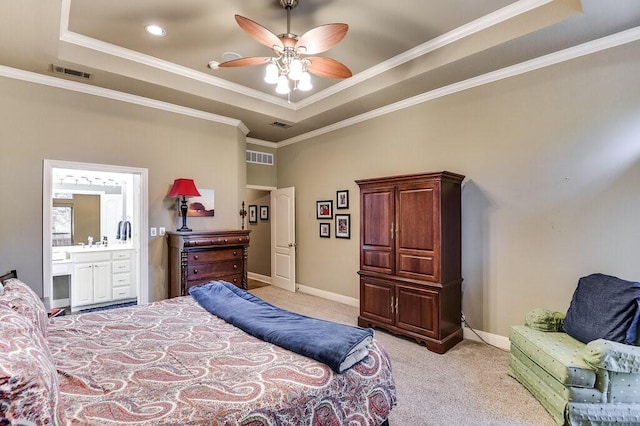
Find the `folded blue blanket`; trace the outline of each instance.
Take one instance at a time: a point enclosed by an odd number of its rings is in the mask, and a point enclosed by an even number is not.
[[[310,317],[288,311],[272,305],[232,284],[222,281],[213,281],[206,284],[190,288],[189,293],[203,308],[255,337],[316,360],[327,365],[336,372],[341,373],[368,356],[368,346],[372,340],[374,330],[340,324]]]

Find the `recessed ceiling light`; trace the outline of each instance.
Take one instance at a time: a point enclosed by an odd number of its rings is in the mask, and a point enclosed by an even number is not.
[[[149,34],[160,37],[166,35],[166,33],[165,29],[157,25],[153,24],[145,25],[145,29]]]
[[[233,52],[224,52],[221,56],[222,60],[224,61],[228,61],[238,59],[242,57],[239,53]]]

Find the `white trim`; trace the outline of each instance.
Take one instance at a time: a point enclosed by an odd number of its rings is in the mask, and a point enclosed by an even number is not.
[[[250,88],[164,60],[89,37],[69,30],[69,20],[71,0],[63,0],[60,22],[60,41],[131,61],[237,93],[277,105],[281,107],[296,111],[327,98],[348,88],[357,85],[405,63],[491,27],[540,7],[556,0],[521,0],[488,14],[408,50],[372,67],[297,102],[290,102],[280,97]]]
[[[138,248],[140,255],[140,280],[138,288],[138,299],[141,304],[148,303],[150,294],[148,273],[149,269],[148,256],[148,233],[143,230],[148,229],[148,169],[133,167],[92,163],[43,159],[43,166],[43,272],[43,297],[52,300],[52,258],[51,214],[52,200],[52,177],[51,173],[54,168],[81,169],[88,169],[98,171],[134,174],[140,176],[140,226],[139,230],[140,236],[140,244]]]
[[[271,277],[269,276],[258,274],[256,273],[248,272],[248,279],[251,279],[259,281],[267,284],[271,284]]]
[[[0,77],[5,77],[82,93],[152,108],[205,120],[238,127],[246,136],[249,132],[249,129],[242,121],[219,115],[152,99],[78,82],[66,80],[59,78],[0,65]]]
[[[378,117],[442,97],[519,75],[588,55],[636,41],[640,39],[640,26],[608,36],[514,65],[433,90],[350,118],[316,130],[285,140],[277,144],[278,148],[293,144]]]
[[[491,345],[507,351],[511,350],[510,349],[510,342],[508,337],[503,336],[477,330],[474,331],[478,333],[477,335],[469,328],[463,325],[463,338],[466,339],[482,342],[483,341]]]
[[[277,148],[277,144],[273,142],[264,141],[259,139],[247,137],[246,139],[246,143],[248,144],[252,144],[270,148]]]
[[[246,187],[248,189],[257,190],[270,191],[275,190],[278,188],[274,186],[269,186],[253,185],[247,184]]]
[[[339,303],[345,304],[354,307],[359,307],[360,303],[359,299],[346,296],[335,293],[322,290],[315,288],[302,285],[296,283],[296,291],[325,299]]]

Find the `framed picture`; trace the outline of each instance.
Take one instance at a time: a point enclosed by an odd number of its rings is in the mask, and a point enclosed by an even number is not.
[[[197,216],[198,217],[203,217],[214,216],[214,190],[204,189],[198,189],[201,195],[197,197],[190,197],[188,200],[188,204],[187,217]],[[178,216],[181,217],[182,215],[180,207],[181,202],[177,202],[178,210]]]
[[[330,238],[330,223],[320,223],[319,226],[319,236],[322,238]]]
[[[335,214],[335,238],[343,238],[350,239],[350,214]]]
[[[269,207],[267,206],[260,206],[260,220],[265,220],[265,221],[269,219]]]
[[[339,190],[338,192],[337,190],[336,203],[336,208],[339,209],[348,209],[349,207],[349,191],[347,190]]]
[[[317,219],[333,219],[333,200],[325,200],[323,201],[317,201],[316,204],[317,215]]]
[[[251,223],[257,223],[257,205],[249,205],[248,208],[248,222]]]

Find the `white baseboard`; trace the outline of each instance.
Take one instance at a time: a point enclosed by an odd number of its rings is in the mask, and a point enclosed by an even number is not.
[[[307,294],[319,297],[325,299],[340,303],[355,307],[360,307],[359,299],[345,296],[330,292],[298,284],[296,284],[296,290],[301,292]]]
[[[255,273],[249,272],[248,271],[247,275],[249,279],[251,279],[259,281],[264,283],[271,284],[271,277]]]
[[[509,351],[510,349],[510,342],[508,337],[503,336],[485,332],[483,331],[475,330],[475,334],[472,329],[468,327],[463,324],[463,338],[466,339],[483,342],[483,341],[489,344],[497,347],[504,350]]]

